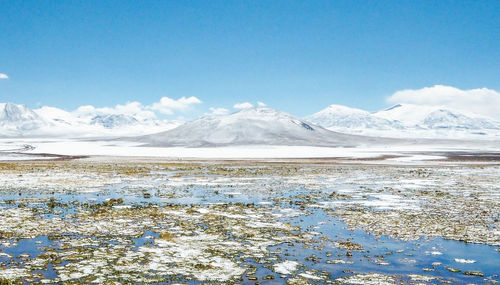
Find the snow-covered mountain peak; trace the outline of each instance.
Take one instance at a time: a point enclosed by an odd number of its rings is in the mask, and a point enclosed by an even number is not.
[[[94,117],[90,120],[90,123],[94,125],[100,125],[108,129],[112,129],[112,128],[128,126],[138,124],[139,122],[137,119],[132,116],[123,114],[109,114],[105,115],[98,115]]]
[[[328,129],[341,132],[355,133],[358,130],[371,129],[400,129],[399,123],[373,116],[370,112],[364,110],[337,105],[330,105],[330,106],[318,112],[304,118],[305,119]]]
[[[423,125],[428,128],[437,128],[444,129],[442,128],[455,129],[479,130],[488,129],[500,129],[500,122],[495,121],[487,118],[476,116],[478,117],[470,117],[464,114],[444,109],[438,109],[428,114],[422,122]]]
[[[490,138],[499,135],[500,123],[492,119],[469,112],[447,108],[443,106],[431,106],[407,104],[397,104],[388,108],[378,112],[370,113],[346,107],[334,105],[307,117],[306,119],[330,130],[347,133],[376,136],[395,137],[420,137],[424,138],[447,137],[459,137]]]
[[[407,126],[417,126],[415,125],[430,127],[432,128],[438,122],[448,122],[448,127],[456,127],[460,128],[466,125],[473,128],[482,128],[490,125],[495,124],[495,120],[466,111],[449,108],[442,106],[431,106],[407,104],[397,104],[397,105],[381,111],[374,113],[375,116],[390,120],[395,120],[400,122]],[[480,121],[481,121],[487,125],[477,124]]]
[[[353,141],[348,138],[344,141],[340,140],[343,135],[339,133],[384,137],[455,138],[499,139],[500,135],[500,122],[496,120],[469,112],[440,106],[427,106],[407,104],[398,104],[376,113],[334,104],[316,113],[301,119],[287,113],[268,108],[261,107],[245,109],[228,115],[208,116],[189,122],[174,130],[181,123],[138,116],[134,113],[108,109],[93,109],[82,114],[81,110],[70,112],[58,108],[46,106],[33,110],[25,106],[11,103],[0,103],[0,137],[51,137],[138,136],[153,133],[144,142],[159,145],[195,146],[210,145],[251,144],[324,145],[345,145],[342,143]]]
[[[333,104],[317,113],[333,113],[339,115],[344,115],[363,114],[370,114],[367,111],[355,108],[345,106],[341,105]]]
[[[29,108],[25,106],[11,103],[0,103],[0,136],[21,136],[30,131],[35,130],[48,125],[48,123]]]
[[[165,132],[137,138],[139,141],[158,146],[187,146],[191,147],[229,145],[304,145],[345,146],[354,144],[353,136],[333,132],[307,122],[289,114],[269,108],[251,108],[227,115],[206,117],[186,123],[172,130]]]
[[[264,120],[274,120],[279,119],[277,120],[288,119],[293,119],[296,117],[287,113],[270,108],[264,107],[255,107],[253,108],[249,108],[224,116],[220,116],[223,118],[236,118],[240,119],[244,118]]]
[[[32,122],[36,121],[43,122],[43,119],[30,109],[23,105],[14,104],[9,102],[7,103],[0,103],[0,122],[5,123],[7,122],[12,123],[21,123]]]
[[[374,116],[385,119],[398,121],[406,125],[416,125],[420,123],[424,120],[426,116],[435,111],[440,109],[440,107],[408,104],[397,104],[380,112],[373,113]]]
[[[55,123],[56,125],[58,124],[69,125],[77,125],[79,122],[78,118],[69,112],[66,111],[55,107],[45,106],[39,108],[34,110],[34,112],[38,114],[38,115],[46,120],[46,121]]]
[[[228,115],[220,116],[211,116],[192,121],[200,123],[217,122],[218,126],[230,126],[234,124],[240,124],[243,122],[250,124],[258,125],[275,124],[292,124],[300,128],[308,130],[314,130],[314,127],[310,124],[294,116],[284,112],[278,111],[274,109],[261,107],[254,108],[249,108]]]
[[[134,116],[126,114],[105,114],[101,113],[87,114],[83,117],[75,112],[70,112],[54,107],[44,106],[37,109],[33,110],[25,106],[11,103],[0,103],[0,137],[78,137],[140,135],[155,133],[173,128],[179,125],[179,122],[173,122],[155,119],[139,120]]]

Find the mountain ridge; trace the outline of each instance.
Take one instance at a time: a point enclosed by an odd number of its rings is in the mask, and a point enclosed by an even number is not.
[[[326,108],[305,118],[312,122],[322,126],[330,130],[354,134],[389,137],[407,137],[405,136],[428,138],[434,137],[441,138],[458,135],[462,138],[469,136],[477,138],[484,137],[490,138],[500,137],[500,122],[493,119],[468,112],[446,108],[441,106],[432,106],[405,104],[396,104],[386,109],[372,113],[354,108],[344,107],[339,109],[333,105]]]
[[[105,114],[97,113],[84,116],[79,116],[73,113],[57,108],[46,106],[33,110],[24,105],[11,103],[0,103],[0,137],[88,137],[134,135],[140,134],[155,133],[174,127],[178,124],[160,120],[140,120],[131,115],[121,114]]]
[[[500,122],[490,118],[467,112],[436,106],[426,106],[406,104],[397,104],[383,110],[371,113],[364,110],[333,104],[318,112],[301,119],[286,113],[267,108],[255,108],[240,113],[259,112],[254,116],[259,117],[260,122],[250,118],[239,117],[242,123],[236,123],[228,119],[215,123],[217,116],[207,116],[184,124],[193,127],[193,123],[211,125],[207,129],[208,134],[197,133],[199,145],[241,143],[245,141],[259,143],[277,143],[279,136],[273,138],[272,129],[278,133],[284,130],[274,129],[286,122],[294,122],[297,129],[287,127],[289,132],[281,135],[281,139],[296,144],[301,141],[307,144],[312,144],[304,131],[317,129],[317,125],[327,130],[345,134],[365,136],[397,138],[437,138],[480,139],[500,139]],[[117,113],[88,112],[84,114],[69,112],[58,108],[46,106],[33,110],[23,105],[8,103],[0,103],[0,137],[108,137],[139,136],[164,132],[179,126],[180,123],[154,119],[137,118],[132,115]],[[214,132],[220,124],[231,124],[232,129],[218,134]],[[252,135],[251,130],[265,136],[259,141],[257,135]],[[253,126],[245,125],[244,120],[253,120]],[[320,136],[316,139],[326,145],[325,138]],[[269,119],[265,127],[258,127],[264,123],[266,115]],[[184,132],[185,137],[193,136],[192,132]],[[237,113],[233,113],[231,118],[238,118]],[[183,140],[179,139],[176,145],[180,145]],[[312,132],[318,134],[324,131]],[[271,123],[274,119],[276,126]]]
[[[196,147],[238,145],[303,145],[348,147],[357,145],[361,141],[378,140],[373,138],[363,138],[356,136],[334,132],[308,122],[286,113],[268,108],[250,108],[232,114],[219,116],[208,116],[184,124],[174,129],[160,133],[136,138],[136,140],[151,146],[181,146]]]
[[[355,108],[333,104],[318,112],[303,118],[324,127],[329,128],[336,126],[348,128],[369,128],[392,129],[401,129],[402,127],[399,123],[389,120],[383,118],[379,118],[370,113],[370,112]]]

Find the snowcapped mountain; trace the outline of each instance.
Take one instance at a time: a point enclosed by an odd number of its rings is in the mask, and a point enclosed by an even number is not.
[[[398,104],[387,109],[374,113],[338,105],[332,105],[321,111],[307,117],[305,119],[331,130],[345,133],[386,137],[398,137],[402,138],[406,137],[419,138],[480,138],[495,139],[500,137],[500,122],[473,113],[449,109],[438,106],[427,106],[407,104]]]
[[[46,106],[33,110],[25,106],[11,103],[0,103],[0,137],[108,137],[139,136],[146,143],[153,145],[192,146],[240,145],[247,144],[296,145],[340,145],[344,146],[356,144],[365,140],[351,135],[402,138],[439,138],[500,140],[500,122],[490,118],[464,111],[435,106],[426,106],[406,104],[399,104],[384,110],[373,113],[358,109],[337,105],[332,105],[302,120],[291,115],[268,108],[252,108],[228,115],[204,117],[177,127],[182,123],[156,119],[154,115],[143,116],[128,112],[121,113],[112,109],[85,108],[85,112],[78,110],[71,112],[53,107]]]
[[[312,115],[305,117],[305,119],[309,121],[334,131],[353,133],[363,133],[366,129],[383,130],[396,130],[404,128],[397,121],[377,117],[370,113],[370,112],[359,109],[338,105],[330,105],[330,106]]]
[[[71,113],[61,109],[47,106],[43,106],[43,107],[33,110],[35,113],[49,122],[52,122],[58,125],[77,125],[84,122]]]
[[[27,107],[23,105],[19,105],[11,103],[0,103],[0,121],[3,122],[17,123],[22,122],[20,123],[33,122],[37,122],[42,120],[37,114]]]
[[[373,113],[374,116],[385,119],[399,122],[407,126],[411,126],[416,125],[423,121],[427,115],[438,109],[432,106],[424,106],[408,104],[397,104],[384,110]]]
[[[35,130],[48,125],[48,122],[41,117],[26,106],[10,103],[0,103],[0,136],[16,136],[30,131]]]
[[[303,145],[326,146],[353,146],[364,140],[377,140],[333,132],[295,117],[286,113],[267,108],[250,108],[232,114],[220,116],[210,116],[186,123],[172,130],[160,133],[136,138],[140,141],[153,146],[178,146],[191,147],[237,145]]]
[[[80,115],[57,108],[46,106],[33,110],[23,105],[19,105],[11,103],[0,103],[0,137],[89,137],[116,136],[148,134],[155,133],[174,128],[181,123],[152,119],[138,119],[131,115],[121,114],[106,114],[100,113]]]
[[[139,123],[139,121],[135,118],[129,115],[119,114],[109,114],[105,115],[98,115],[92,118],[90,122],[91,124],[96,125],[100,125],[108,129],[112,129],[118,127],[122,127],[126,126],[135,125]]]
[[[478,115],[473,113],[436,106],[427,106],[407,104],[398,104],[385,110],[373,114],[374,116],[399,122],[408,127],[428,129],[442,129],[465,130],[500,130],[500,122],[496,121],[493,119]]]
[[[439,109],[427,115],[423,121],[423,125],[429,128],[435,129],[437,128],[466,129],[470,130],[491,129],[495,129],[500,130],[500,122],[496,122],[492,119],[476,117],[470,117],[463,114],[451,112],[450,110]]]

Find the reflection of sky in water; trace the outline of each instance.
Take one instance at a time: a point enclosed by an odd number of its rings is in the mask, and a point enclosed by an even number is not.
[[[287,260],[297,260],[307,268],[329,272],[333,278],[359,273],[375,272],[393,275],[420,274],[448,279],[453,278],[454,282],[463,283],[471,282],[484,283],[483,278],[450,272],[445,268],[449,267],[467,271],[482,271],[486,277],[499,273],[500,255],[493,246],[466,243],[438,238],[417,240],[408,242],[394,239],[384,236],[376,237],[361,230],[348,230],[346,225],[317,207],[307,207],[308,214],[297,216],[297,211],[279,211],[272,213],[280,217],[280,221],[299,226],[306,232],[317,232],[329,238],[324,248],[313,248],[298,244],[282,244],[269,249]],[[58,202],[98,203],[114,198],[123,198],[126,205],[171,203],[188,205],[193,204],[199,205],[222,202],[237,203],[255,203],[261,207],[278,204],[282,209],[299,209],[301,204],[275,202],[274,198],[292,198],[291,201],[301,201],[293,197],[311,195],[311,202],[319,204],[323,201],[313,197],[314,191],[351,195],[349,199],[340,201],[354,201],[358,199],[365,201],[375,201],[387,198],[384,194],[364,192],[365,198],[356,192],[357,185],[339,183],[335,187],[321,190],[309,190],[300,187],[290,190],[259,189],[257,192],[254,187],[248,191],[244,191],[245,187],[231,187],[227,185],[211,186],[189,185],[189,177],[182,181],[187,185],[179,188],[141,187],[141,182],[131,182],[104,187],[95,192],[84,193],[80,192],[56,193],[50,195],[24,192],[0,195],[0,207],[17,207],[17,204],[6,204],[4,200],[21,200],[31,198],[48,199],[52,197]],[[19,262],[18,256],[27,252],[32,259],[42,253],[44,247],[57,247],[58,243],[43,236],[33,239],[20,239],[14,247],[0,246],[1,251],[13,257],[0,256],[0,264],[8,267],[10,262]],[[258,264],[251,260],[244,260],[242,264],[255,266],[259,269],[256,274],[259,278],[269,275],[275,276],[274,283],[284,283],[280,276],[262,264]],[[148,231],[141,237],[133,240],[132,250],[150,244],[158,237],[158,233]],[[349,241],[363,246],[363,251],[352,251],[352,256],[346,257],[347,250],[335,247],[335,241]],[[53,278],[57,275],[52,269],[53,265],[49,265],[48,270],[40,272],[47,278]],[[61,216],[74,212],[76,208],[69,203],[70,209],[55,208],[61,211]],[[471,259],[477,262],[469,264],[456,262],[455,259]],[[340,260],[349,262],[345,264],[329,264],[326,260]],[[243,283],[252,283],[245,275]],[[317,261],[307,259],[314,254]],[[435,271],[424,271],[423,268],[433,268]],[[200,283],[195,281],[188,281],[193,284]],[[28,207],[41,205],[31,205],[28,201]],[[442,254],[437,255],[430,252],[438,252]],[[380,266],[380,262],[389,264]],[[442,263],[433,267],[436,262]],[[332,256],[326,256],[327,251]],[[166,181],[160,180],[158,184]],[[50,218],[51,214],[44,216]]]
[[[373,272],[383,273],[392,275],[397,274],[419,274],[437,277],[453,278],[458,282],[482,282],[483,278],[463,275],[462,273],[455,273],[448,271],[447,267],[455,268],[464,271],[482,271],[486,277],[498,274],[498,264],[500,264],[500,255],[493,246],[467,243],[439,238],[427,239],[422,238],[415,241],[404,241],[383,236],[377,237],[362,230],[348,230],[346,225],[335,218],[328,216],[321,210],[317,210],[311,215],[292,218],[292,225],[299,225],[303,228],[313,227],[312,231],[319,232],[333,240],[348,240],[354,243],[363,245],[363,252],[352,251],[353,256],[349,258],[345,257],[346,250],[336,248],[333,243],[320,251],[308,249],[303,249],[300,244],[286,250],[293,256],[300,256],[302,260],[313,253],[321,258],[321,262],[314,264],[306,261],[305,263],[316,269],[325,270],[335,276],[343,275],[342,270],[351,270],[356,273]],[[340,259],[353,262],[353,264],[327,264],[325,260]],[[477,262],[472,264],[456,263],[455,258],[473,259]],[[443,264],[435,267],[435,271],[424,271],[423,268],[433,268],[433,262],[439,262]],[[376,256],[384,256],[382,260],[390,265],[379,265],[374,261],[380,258]],[[328,250],[333,254],[330,258],[325,255]],[[434,255],[430,252],[440,252],[442,255]],[[288,246],[282,246],[285,250]]]

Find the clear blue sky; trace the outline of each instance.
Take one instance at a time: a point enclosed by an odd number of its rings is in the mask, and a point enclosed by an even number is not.
[[[483,87],[500,90],[500,1],[224,1],[20,1],[0,0],[0,72],[8,75],[9,79],[0,81],[0,102],[11,101],[34,107],[38,104],[54,106],[71,110],[81,105],[110,106],[136,100],[148,105],[166,96],[174,98],[196,96],[205,103],[199,108],[230,107],[237,102],[261,100],[271,107],[303,116],[314,112],[334,103],[375,111],[386,106],[384,99],[397,90],[443,84],[465,89]]]

